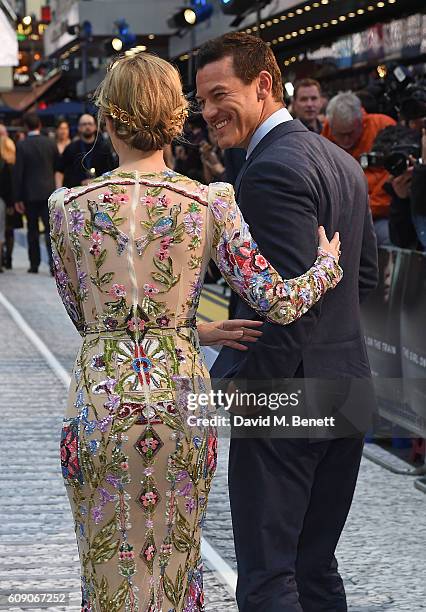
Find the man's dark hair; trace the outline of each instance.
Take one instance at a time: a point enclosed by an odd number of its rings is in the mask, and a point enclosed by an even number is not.
[[[294,86],[294,91],[293,98],[296,98],[298,92],[300,88],[305,87],[310,87],[315,86],[318,90],[320,96],[322,92],[320,83],[316,80],[311,78],[305,78],[297,81],[296,82]]]
[[[41,122],[39,116],[34,112],[29,112],[24,114],[23,119],[24,126],[30,131],[36,130],[40,128],[41,124]]]
[[[200,48],[197,57],[197,70],[209,64],[227,57],[232,57],[235,75],[246,84],[251,84],[261,71],[268,71],[272,77],[272,94],[276,102],[283,102],[283,94],[282,75],[273,52],[267,44],[259,38],[240,32],[232,32],[207,42]]]

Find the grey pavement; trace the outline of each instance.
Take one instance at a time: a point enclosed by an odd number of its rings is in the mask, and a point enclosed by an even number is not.
[[[79,610],[79,567],[71,517],[60,472],[59,453],[59,433],[65,402],[64,387],[0,305],[0,389],[0,499],[0,589],[70,590],[72,603],[69,608],[48,608],[51,610]],[[340,569],[346,584],[350,612],[415,611],[426,609],[425,582],[426,496],[413,487],[413,477],[394,475],[364,458],[353,506],[338,551]],[[80,340],[66,315],[46,266],[38,275],[28,275],[24,250],[18,247],[16,251],[16,269],[0,276],[0,290],[42,339],[65,368],[70,371]],[[226,480],[228,440],[220,440],[218,472],[211,494],[205,536],[218,553],[235,569],[235,561]],[[235,603],[212,571],[206,570],[207,611],[211,612],[236,611]]]

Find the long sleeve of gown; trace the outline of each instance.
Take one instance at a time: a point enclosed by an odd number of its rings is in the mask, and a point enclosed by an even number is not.
[[[53,260],[54,274],[58,291],[67,312],[71,320],[79,333],[82,334],[84,325],[83,311],[81,305],[81,297],[79,289],[78,273],[70,241],[70,237],[64,202],[64,197],[68,189],[64,188],[60,188],[53,193],[49,199],[49,210],[50,230]]]
[[[334,288],[341,279],[343,273],[335,258],[322,249],[318,249],[318,256],[310,269],[302,275],[292,279],[283,279],[279,274],[260,252],[236,203],[232,186],[226,183],[218,183],[210,185],[209,196],[209,207],[212,218],[212,242],[211,255],[226,281],[246,302],[264,318],[270,322],[285,325],[292,323],[309,310],[330,288]]]

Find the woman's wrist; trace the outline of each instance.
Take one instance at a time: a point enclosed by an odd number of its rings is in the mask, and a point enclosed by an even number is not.
[[[327,251],[321,247],[318,247],[318,254],[325,257],[329,257],[334,260],[337,264],[338,262],[338,258],[328,251]]]

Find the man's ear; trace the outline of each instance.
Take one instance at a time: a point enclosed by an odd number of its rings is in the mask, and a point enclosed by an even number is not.
[[[257,93],[258,100],[264,100],[271,94],[272,90],[272,78],[271,74],[267,71],[261,71],[258,76]]]

